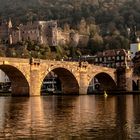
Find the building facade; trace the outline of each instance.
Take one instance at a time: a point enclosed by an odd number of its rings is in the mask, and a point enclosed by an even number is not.
[[[107,50],[102,52],[98,52],[96,55],[92,56],[85,56],[83,60],[96,65],[108,67],[115,68],[124,67],[128,67],[132,66],[131,57],[130,51],[123,49],[115,49],[113,50]]]

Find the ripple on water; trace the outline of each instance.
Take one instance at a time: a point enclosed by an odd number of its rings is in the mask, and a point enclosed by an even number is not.
[[[41,140],[45,139],[72,140],[79,140],[83,139],[94,140],[123,140],[136,139],[140,138],[140,121],[139,117],[140,113],[139,109],[140,103],[140,99],[139,95],[131,96],[109,96],[106,100],[101,96],[90,96],[50,96],[46,97],[24,98],[0,98],[0,139],[41,139]]]

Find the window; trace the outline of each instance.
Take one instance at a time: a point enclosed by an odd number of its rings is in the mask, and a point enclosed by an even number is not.
[[[121,56],[121,60],[124,60],[124,56]]]
[[[117,56],[117,60],[120,60],[120,56]]]
[[[95,62],[98,62],[98,58],[95,58]]]
[[[108,57],[108,60],[111,60],[111,57]]]
[[[112,59],[115,60],[115,56],[113,56]]]

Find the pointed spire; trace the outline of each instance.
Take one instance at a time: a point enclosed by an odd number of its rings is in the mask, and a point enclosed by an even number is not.
[[[12,26],[11,18],[9,18],[8,27],[9,29],[13,27]]]

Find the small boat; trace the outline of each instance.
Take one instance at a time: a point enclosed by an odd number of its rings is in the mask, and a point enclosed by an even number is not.
[[[106,91],[104,91],[104,96],[107,97],[108,95]]]

